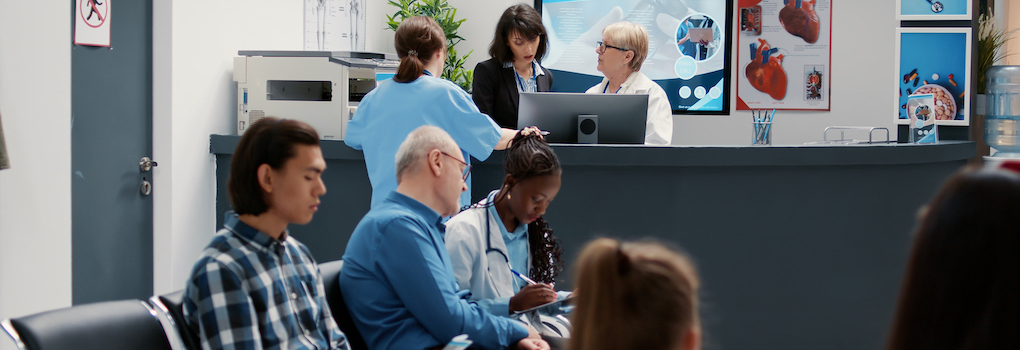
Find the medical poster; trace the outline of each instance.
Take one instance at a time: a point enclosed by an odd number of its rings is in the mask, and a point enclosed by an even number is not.
[[[737,15],[739,19],[737,39],[737,110],[757,109],[812,110],[826,111],[830,110],[831,62],[831,0],[738,0]]]
[[[911,120],[923,122],[933,118],[936,125],[969,125],[968,100],[970,82],[971,50],[971,28],[899,28],[897,32],[896,47],[897,47],[894,90],[896,124],[906,124]],[[931,103],[915,106],[910,105],[911,97],[922,96],[932,96]]]
[[[970,20],[971,16],[972,0],[896,0],[897,20]]]
[[[367,15],[367,0],[304,0],[304,50],[319,51],[364,51]]]
[[[666,93],[674,113],[685,114],[729,114],[730,63],[732,27],[728,22],[732,14],[732,0],[543,0],[541,4],[544,25],[547,31],[549,51],[540,64],[554,72],[553,92],[583,92],[602,81],[604,75],[598,69],[597,42],[602,40],[602,30],[611,23],[626,21],[643,25],[648,32],[649,40],[648,54],[639,71],[660,85]]]
[[[74,44],[78,45],[110,47],[111,3],[112,0],[75,0],[75,15]]]

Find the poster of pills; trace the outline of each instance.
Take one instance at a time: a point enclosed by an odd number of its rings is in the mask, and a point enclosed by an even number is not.
[[[896,124],[907,124],[910,119],[924,119],[913,114],[915,110],[907,107],[911,96],[932,95],[932,106],[927,106],[937,125],[969,125],[968,101],[970,81],[971,51],[971,28],[898,28],[896,42],[897,48],[894,91]]]
[[[896,0],[896,8],[897,20],[971,20],[972,0]]]
[[[764,109],[829,111],[830,107],[831,25],[831,0],[738,0],[736,12],[738,16],[737,55],[737,110]]]

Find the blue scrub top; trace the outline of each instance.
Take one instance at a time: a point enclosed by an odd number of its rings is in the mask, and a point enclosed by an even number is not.
[[[371,207],[376,207],[391,192],[397,189],[395,158],[399,146],[410,132],[423,125],[432,125],[443,129],[454,139],[464,154],[464,159],[470,164],[470,156],[484,162],[501,139],[502,130],[489,116],[480,112],[468,94],[450,81],[430,76],[422,76],[411,82],[402,84],[388,79],[364,96],[352,120],[348,121],[344,142],[352,148],[364,151],[364,156],[373,190]],[[471,204],[470,190],[471,177],[467,179],[468,190],[461,195],[460,205]]]
[[[678,46],[682,54],[692,57],[696,55],[695,45],[696,43],[689,40],[684,43]],[[684,22],[679,26],[678,31],[676,38],[676,42],[688,35],[689,30],[693,26],[688,22]]]
[[[503,349],[528,336],[528,330],[523,324],[510,318],[495,316],[467,299],[467,290],[460,292],[444,241],[445,226],[439,214],[417,200],[396,192],[391,192],[380,204],[369,211],[356,227],[347,245],[338,283],[353,319],[370,349],[423,349],[445,344],[458,334],[466,334],[477,345],[487,349]]]

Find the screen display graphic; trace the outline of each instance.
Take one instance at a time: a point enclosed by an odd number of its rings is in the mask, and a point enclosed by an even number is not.
[[[613,22],[626,21],[643,25],[649,32],[649,53],[641,68],[641,72],[660,85],[667,94],[674,113],[683,114],[729,114],[730,69],[732,29],[728,22],[732,15],[733,1],[729,0],[540,0],[535,3],[541,10],[548,37],[549,51],[541,64],[554,72],[553,92],[583,92],[602,81],[604,75],[597,70],[598,56],[595,50],[598,41],[602,40],[602,29]]]

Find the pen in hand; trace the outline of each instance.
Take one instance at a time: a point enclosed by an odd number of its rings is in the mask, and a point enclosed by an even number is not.
[[[511,272],[526,282],[530,285],[533,284],[537,284],[537,282],[516,271],[512,269],[510,269]]]

